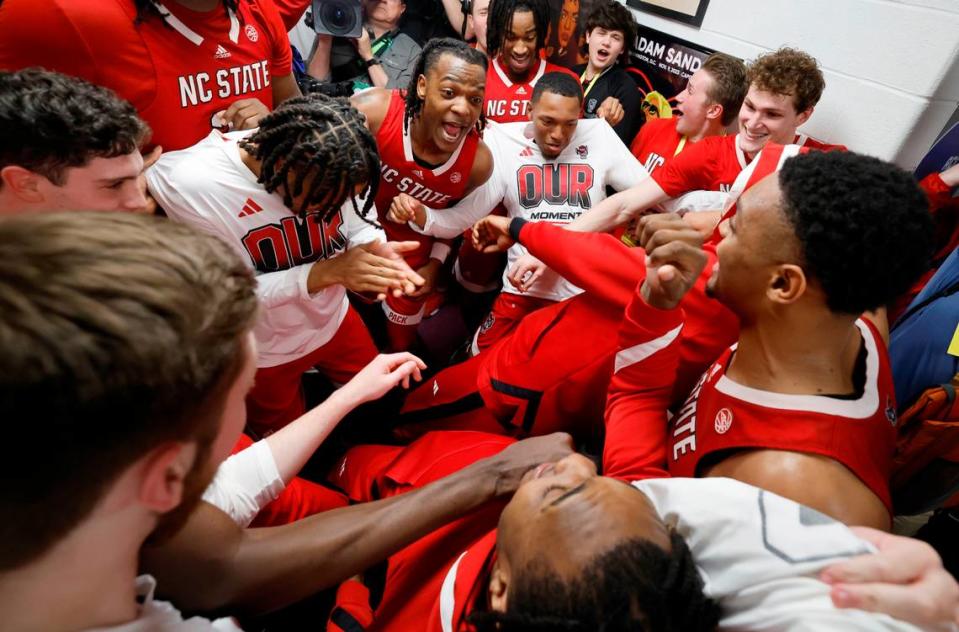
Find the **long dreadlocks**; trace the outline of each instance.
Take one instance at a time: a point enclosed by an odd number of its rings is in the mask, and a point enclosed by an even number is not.
[[[306,96],[289,99],[261,121],[258,131],[240,142],[240,146],[260,162],[259,182],[270,192],[279,190],[283,192],[285,204],[298,214],[303,216],[311,205],[323,204],[319,220],[328,221],[349,197],[357,215],[369,223],[374,223],[366,217],[372,207],[379,183],[379,157],[374,137],[365,125],[363,116],[346,101],[316,93]],[[315,174],[303,199],[298,208],[292,208],[293,199],[303,194],[307,179],[311,174]],[[359,196],[367,196],[362,210],[357,207],[355,191],[359,185],[364,186]],[[292,175],[293,185],[288,184]]]
[[[138,24],[150,17],[164,18],[164,14],[159,7],[156,0],[134,0],[136,12],[135,24]],[[225,10],[229,13],[237,14],[239,0],[222,0]]]
[[[420,75],[426,76],[443,54],[448,53],[472,65],[481,66],[485,74],[488,66],[487,57],[461,40],[450,38],[437,38],[429,41],[422,50],[417,59],[406,93],[405,99],[404,130],[408,130],[411,120],[422,111],[423,101],[417,94],[417,85]],[[485,118],[481,111],[478,127],[481,132],[485,122]]]
[[[505,40],[510,32],[514,14],[518,12],[531,12],[536,30],[536,49],[537,53],[546,46],[546,38],[550,20],[550,9],[548,0],[492,0],[489,9],[487,32],[487,48],[490,59],[495,58],[504,47]]]

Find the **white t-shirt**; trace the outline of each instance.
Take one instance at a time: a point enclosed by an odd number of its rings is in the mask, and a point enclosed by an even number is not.
[[[489,213],[502,201],[510,218],[521,217],[531,221],[546,221],[556,224],[567,224],[606,198],[606,186],[623,191],[650,177],[604,119],[580,120],[568,146],[554,159],[544,158],[533,138],[532,123],[523,122],[499,124],[490,122],[484,133],[484,141],[494,157],[494,172],[488,181],[451,208],[437,211],[427,209],[427,221],[422,232],[447,238],[455,236]],[[582,291],[549,269],[528,291],[527,295],[559,301],[575,295]],[[519,243],[508,250],[508,269],[528,250]],[[503,292],[519,293],[503,275]]]
[[[917,631],[916,627],[882,614],[835,608],[829,597],[830,587],[818,579],[820,570],[842,559],[875,551],[871,545],[860,539],[844,525],[814,510],[774,494],[732,479],[722,478],[667,478],[638,481],[632,484],[648,497],[665,523],[673,527],[686,540],[704,580],[706,594],[719,602],[722,608],[721,629],[773,632]]]
[[[193,617],[185,620],[177,609],[171,603],[153,600],[156,583],[152,576],[143,575],[136,578],[136,591],[138,599],[142,600],[138,619],[114,627],[89,629],[85,632],[241,632],[241,628],[230,617],[211,620],[199,617]]]
[[[280,193],[268,193],[241,159],[237,142],[251,134],[253,130],[225,134],[215,131],[191,148],[164,154],[146,173],[149,189],[169,217],[221,237],[239,253],[258,274],[257,292],[262,306],[255,330],[258,352],[258,367],[278,366],[305,356],[323,345],[333,337],[347,313],[348,302],[342,285],[331,286],[311,295],[306,288],[312,261],[331,258],[356,245],[386,239],[382,230],[369,224],[356,215],[349,200],[327,225],[312,217],[302,218],[293,214],[285,205]]]

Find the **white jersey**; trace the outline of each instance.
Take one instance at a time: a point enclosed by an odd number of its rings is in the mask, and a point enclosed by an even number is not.
[[[704,580],[706,594],[719,602],[722,609],[721,630],[838,632],[843,631],[914,631],[918,628],[885,615],[834,608],[829,596],[830,587],[818,579],[820,570],[842,559],[875,551],[871,545],[860,539],[844,525],[814,510],[777,495],[732,479],[722,478],[667,478],[638,481],[632,484],[648,497],[665,523],[675,529],[686,541]]]
[[[223,238],[244,258],[257,273],[257,293],[262,306],[255,330],[258,352],[258,367],[278,366],[305,356],[323,345],[333,337],[347,313],[348,301],[342,285],[330,286],[312,295],[307,291],[307,280],[312,262],[333,257],[358,244],[386,239],[383,231],[358,218],[349,200],[327,224],[311,216],[302,218],[289,211],[279,193],[268,193],[241,159],[237,142],[253,132],[249,131],[226,133],[215,131],[191,148],[164,154],[146,174],[150,191],[169,217]]]
[[[89,628],[84,632],[243,632],[231,617],[212,620],[199,617],[184,619],[182,615],[171,603],[154,600],[156,582],[152,576],[142,575],[136,578],[136,595],[140,604],[137,619],[115,626],[96,628]]]
[[[427,210],[427,222],[422,231],[440,237],[454,237],[486,215],[502,202],[510,218],[521,217],[531,221],[546,221],[556,224],[568,224],[606,198],[606,186],[622,191],[647,178],[648,174],[604,119],[580,120],[568,146],[554,159],[544,158],[533,138],[532,122],[498,124],[490,122],[482,138],[494,157],[494,171],[489,180],[452,207],[438,211]],[[558,301],[574,296],[582,291],[549,269],[525,294]],[[519,243],[508,250],[508,270],[528,250]],[[507,280],[504,273],[503,292],[519,293]]]

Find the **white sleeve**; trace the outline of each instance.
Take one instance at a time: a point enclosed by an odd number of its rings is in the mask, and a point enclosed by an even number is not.
[[[437,211],[426,207],[426,222],[422,230],[413,221],[408,224],[418,232],[440,238],[455,238],[478,221],[489,214],[504,198],[506,191],[505,181],[495,164],[493,173],[486,183],[476,189],[453,206]]]
[[[367,222],[354,211],[352,202],[348,200],[340,207],[346,229],[346,237],[350,248],[362,244],[377,241],[383,242],[387,241],[385,233],[381,227],[372,223],[376,220],[378,214],[374,204],[368,214],[371,220]],[[357,197],[356,202],[356,207],[361,210],[365,203],[365,198]]]
[[[622,191],[638,184],[649,177],[648,173],[608,124],[602,126],[604,138],[603,146],[608,148],[609,158],[612,162],[612,167],[607,173],[607,185],[618,191]]]
[[[202,499],[225,512],[240,526],[246,527],[267,504],[278,497],[285,487],[268,444],[264,439],[231,456],[220,465],[213,480],[204,492]]]
[[[215,211],[208,217],[197,210],[202,204],[204,195],[213,195],[208,182],[193,182],[196,171],[189,169],[190,165],[178,163],[172,155],[167,161],[164,156],[146,172],[148,187],[154,198],[170,219],[193,226],[224,241],[245,261],[252,267],[250,257],[231,230],[223,223],[215,220]],[[281,271],[258,274],[256,292],[264,309],[291,302],[311,299],[306,284],[311,265],[303,265]],[[183,191],[197,194],[197,202],[191,204],[183,195]]]

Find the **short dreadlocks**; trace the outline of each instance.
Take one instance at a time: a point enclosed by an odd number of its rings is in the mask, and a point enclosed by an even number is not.
[[[371,223],[367,216],[373,204],[379,181],[379,157],[374,137],[365,125],[363,116],[346,100],[315,93],[307,96],[289,99],[261,121],[258,130],[239,144],[261,163],[258,180],[269,192],[282,191],[285,203],[295,214],[304,215],[308,206],[323,203],[320,220],[328,221],[349,197],[358,216]],[[312,173],[316,173],[299,208],[292,208],[293,198],[302,194],[307,177]],[[355,192],[357,185],[363,186],[360,196],[367,197],[362,210],[357,207]],[[294,178],[292,186],[287,186],[291,174]]]
[[[495,58],[502,49],[506,38],[510,31],[514,14],[528,11],[532,13],[536,32],[536,56],[546,45],[546,38],[550,20],[550,9],[548,0],[492,0],[489,9],[487,39],[487,48],[490,59]]]
[[[477,50],[471,47],[463,41],[451,38],[439,38],[430,40],[425,46],[418,57],[406,92],[404,120],[404,129],[408,129],[413,118],[419,114],[422,109],[423,101],[417,94],[417,85],[419,77],[428,73],[435,65],[442,55],[448,53],[472,65],[482,66],[485,74],[488,66],[487,57]],[[485,118],[481,112],[479,124],[480,130],[484,126]]]
[[[545,564],[536,562],[514,575],[509,590],[506,612],[475,612],[468,617],[479,632],[530,632],[538,630],[581,632],[711,632],[716,629],[720,613],[718,605],[704,593],[704,585],[687,544],[680,535],[671,531],[669,552],[648,540],[632,538],[595,558],[572,579],[563,579]]]

